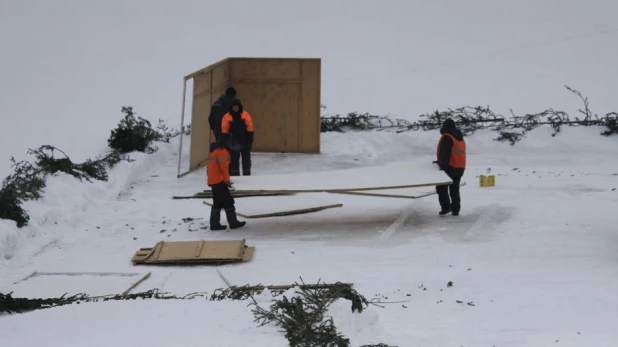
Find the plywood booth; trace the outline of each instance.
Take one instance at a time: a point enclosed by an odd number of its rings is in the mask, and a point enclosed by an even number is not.
[[[208,154],[209,145],[214,139],[214,135],[210,130],[208,121],[211,105],[231,86],[237,90],[237,95],[244,107],[252,116],[255,130],[253,152],[302,153],[320,153],[321,60],[317,58],[228,58],[190,74],[184,77],[182,113],[181,127],[185,125],[186,100],[192,101],[190,108],[191,119],[190,160],[188,171],[181,173],[182,137],[180,145],[178,164],[178,177],[181,177],[205,165]],[[187,98],[187,84],[192,81],[193,89]]]

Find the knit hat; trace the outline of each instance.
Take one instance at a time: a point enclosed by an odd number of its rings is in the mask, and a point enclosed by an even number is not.
[[[456,128],[456,125],[454,121],[450,118],[449,118],[444,121],[442,128],[446,130],[452,130]]]
[[[226,95],[232,96],[236,96],[237,92],[236,92],[235,88],[231,87],[228,87],[225,92]]]

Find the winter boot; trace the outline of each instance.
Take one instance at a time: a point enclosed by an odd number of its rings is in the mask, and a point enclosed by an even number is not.
[[[220,210],[211,209],[210,220],[210,229],[213,230],[224,230],[228,227],[225,225],[220,224],[221,212]]]
[[[242,227],[246,225],[246,222],[244,221],[241,222],[237,220],[236,211],[235,213],[235,208],[231,208],[226,210],[226,216],[231,229],[234,229]]]
[[[446,208],[448,209],[442,209],[439,213],[439,215],[445,215],[451,212],[453,210],[450,208]]]

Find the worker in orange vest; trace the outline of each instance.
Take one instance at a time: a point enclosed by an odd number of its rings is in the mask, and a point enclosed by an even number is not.
[[[242,172],[243,176],[247,176],[251,175],[251,154],[254,136],[254,129],[252,117],[243,107],[242,103],[238,100],[231,103],[229,110],[222,118],[221,130],[221,134],[223,141],[231,141],[230,149],[231,151],[231,161],[229,167],[230,176],[240,176],[240,160],[242,155]]]
[[[221,216],[221,211],[225,209],[226,217],[231,229],[243,227],[246,223],[245,221],[238,221],[235,208],[235,201],[230,192],[229,187],[230,180],[229,169],[230,159],[229,142],[225,143],[220,137],[219,141],[210,144],[210,151],[207,163],[207,185],[212,188],[213,202],[211,207],[210,222],[210,226],[211,230],[225,230],[228,226],[220,224]]]
[[[436,186],[436,190],[441,208],[440,215],[451,213],[455,216],[458,216],[461,208],[460,189],[460,182],[465,170],[466,164],[466,145],[461,131],[457,129],[454,121],[450,118],[445,120],[440,130],[441,136],[437,148],[437,163],[441,169],[450,177],[453,183],[449,185],[444,185]]]

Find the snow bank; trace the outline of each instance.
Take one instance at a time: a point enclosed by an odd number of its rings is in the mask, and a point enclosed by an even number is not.
[[[11,220],[0,220],[0,259],[10,260],[18,253],[18,249],[30,250],[25,254],[40,252],[47,245],[54,244],[58,237],[71,232],[88,221],[87,214],[96,214],[99,208],[110,201],[121,199],[125,193],[132,189],[132,184],[146,171],[169,156],[170,147],[166,145],[152,155],[138,152],[130,154],[133,162],[122,161],[109,171],[109,178],[107,182],[94,180],[90,181],[81,181],[70,175],[63,173],[47,176],[46,185],[41,199],[26,201],[22,206],[30,216],[29,224],[21,229]],[[33,243],[29,242],[34,239],[38,240]]]

